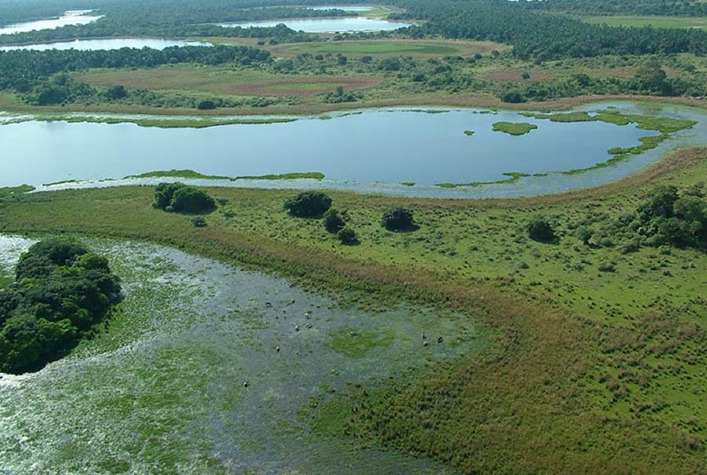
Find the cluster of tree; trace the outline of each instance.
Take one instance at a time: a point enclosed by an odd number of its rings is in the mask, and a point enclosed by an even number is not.
[[[213,211],[216,207],[216,203],[214,199],[201,189],[178,182],[173,182],[169,183],[160,183],[156,188],[152,206],[157,209],[169,212],[188,213],[207,213]]]
[[[346,209],[341,211],[331,207],[333,202],[332,198],[326,194],[320,191],[311,191],[307,190],[286,199],[284,207],[290,215],[303,218],[323,218],[323,224],[326,231],[337,236],[340,242],[345,245],[355,245],[360,242],[356,232],[346,223],[349,219]]]
[[[611,0],[557,0],[531,1],[524,1],[526,7],[539,10],[556,11],[577,15],[636,15],[659,16],[690,16],[694,17],[707,16],[707,3],[699,0],[623,0],[619,1]]]
[[[414,222],[413,211],[406,208],[397,207],[385,211],[381,220],[381,226],[390,231],[399,232],[412,231],[418,229]]]
[[[587,245],[607,247],[618,246],[622,252],[636,252],[642,245],[655,246],[669,246],[707,250],[707,206],[703,182],[680,190],[674,186],[660,186],[653,190],[634,212],[626,213],[614,220],[600,220],[597,226],[589,222],[579,225],[576,231],[577,236]]]
[[[77,345],[81,338],[89,334],[94,326],[105,318],[111,305],[121,299],[120,279],[111,272],[107,259],[92,252],[81,244],[66,240],[48,239],[34,244],[20,258],[16,268],[15,283],[0,291],[0,372],[19,373],[37,370],[49,362],[60,358]]]
[[[39,105],[50,105],[73,101],[79,98],[96,97],[100,92],[86,84],[72,81],[66,73],[94,68],[112,68],[153,67],[166,64],[187,63],[213,65],[228,63],[243,65],[257,64],[269,61],[270,53],[260,49],[245,47],[217,46],[213,47],[198,47],[172,47],[159,50],[146,48],[140,49],[127,48],[107,51],[78,51],[74,50],[54,51],[28,51],[24,50],[0,52],[0,89],[11,90],[24,95],[27,102]],[[105,91],[103,99],[118,100],[126,97],[127,91],[119,87]]]
[[[422,25],[408,28],[408,33],[413,37],[443,36],[444,37],[494,41],[513,45],[513,53],[520,58],[555,59],[570,57],[587,57],[612,54],[669,54],[687,52],[702,55],[707,54],[707,33],[701,30],[609,27],[589,24],[567,16],[528,9],[520,2],[509,2],[490,0],[476,0],[472,2],[413,0],[392,0],[393,4],[403,7],[406,11],[395,18],[426,21]]]

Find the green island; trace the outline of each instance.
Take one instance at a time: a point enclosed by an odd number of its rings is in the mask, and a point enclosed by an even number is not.
[[[650,167],[615,182],[556,195],[481,200],[402,197],[333,190],[265,189],[184,185],[178,180],[324,180],[321,172],[232,177],[205,175],[191,169],[156,171],[125,178],[165,178],[169,183],[34,192],[34,186],[17,184],[0,189],[0,234],[11,242],[0,258],[0,392],[4,415],[0,420],[0,458],[13,474],[82,470],[92,473],[283,473],[288,471],[372,473],[349,460],[399,458],[408,464],[399,473],[707,473],[707,402],[707,146],[697,138],[692,146],[674,150]],[[707,95],[707,2],[579,0],[534,2],[391,0],[367,12],[307,9],[298,1],[99,0],[94,7],[102,19],[48,30],[0,34],[0,45],[12,46],[114,37],[194,39],[214,44],[157,49],[0,51],[0,128],[29,121],[131,122],[146,127],[201,127],[234,124],[271,124],[367,108],[441,106],[525,111],[534,121],[631,123],[648,132],[636,146],[611,148],[611,158],[590,168],[561,172],[572,175],[630,160],[698,123],[650,115],[652,102],[704,108]],[[370,17],[410,23],[410,28],[381,32],[307,33],[286,27],[223,28],[213,22]],[[61,15],[68,7],[58,0],[0,2],[3,26]],[[567,109],[596,101],[637,101],[641,114],[625,114],[609,108],[592,113]],[[261,287],[217,284],[237,272],[247,269],[250,281],[272,277]],[[493,129],[520,136],[538,127],[532,124],[497,122]],[[529,175],[509,171],[501,182],[510,185]],[[268,422],[250,433],[245,418]],[[307,398],[283,409],[298,390]],[[12,240],[40,240],[26,249]],[[317,304],[302,306],[302,300],[317,295]],[[438,187],[483,186],[485,181]]]
[[[538,128],[536,124],[524,123],[497,122],[492,125],[493,131],[497,131],[505,133],[516,136],[524,135]]]

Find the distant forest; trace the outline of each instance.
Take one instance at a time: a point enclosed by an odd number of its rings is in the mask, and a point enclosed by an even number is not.
[[[618,2],[607,0],[549,0],[541,2],[510,2],[506,0],[391,0],[384,3],[403,10],[391,18],[422,21],[421,25],[408,28],[404,34],[413,38],[436,37],[495,41],[512,45],[514,54],[522,58],[555,59],[613,54],[630,54],[634,55],[688,53],[703,56],[707,53],[707,33],[702,30],[611,27],[587,24],[570,16],[557,13],[669,15],[706,15],[707,3],[648,0],[633,0]],[[105,17],[91,24],[42,31],[0,36],[0,43],[30,43],[90,37],[134,36],[158,35],[168,37],[251,36],[272,37],[280,41],[301,41],[312,36],[299,34],[286,28],[250,30],[237,28],[228,30],[211,24],[216,22],[245,21],[294,17],[350,14],[340,10],[336,12],[306,9],[301,6],[321,4],[321,0],[208,1],[172,0],[153,0],[146,2],[131,0],[94,0],[89,5]],[[46,0],[40,1],[11,0],[0,3],[0,17],[5,24],[54,16],[68,9],[86,9],[86,3],[75,1]],[[340,5],[352,2],[325,2]]]

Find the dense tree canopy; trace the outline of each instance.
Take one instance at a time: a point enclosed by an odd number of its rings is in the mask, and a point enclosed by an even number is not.
[[[35,244],[21,256],[16,268],[16,282],[8,287],[0,290],[0,372],[21,373],[40,369],[48,362],[58,359],[74,347],[84,335],[88,334],[94,325],[104,319],[111,305],[119,300],[121,291],[118,277],[111,273],[107,259],[94,253],[80,243],[57,239],[46,239]]]
[[[195,213],[201,213],[213,211],[216,206],[216,201],[204,191],[198,188],[192,186],[188,186],[182,183],[176,182],[172,183],[162,183],[157,186],[154,197],[153,203],[153,207],[159,209],[170,212]]]
[[[305,191],[287,199],[284,204],[284,207],[292,216],[310,218],[321,218],[327,210],[331,207],[332,201],[331,197],[320,191]]]

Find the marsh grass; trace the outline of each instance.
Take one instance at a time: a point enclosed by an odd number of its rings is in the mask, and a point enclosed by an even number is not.
[[[506,133],[510,135],[518,136],[526,134],[538,128],[536,124],[524,123],[497,122],[492,125],[492,130],[501,132]]]
[[[662,466],[674,473],[698,473],[707,470],[703,451],[707,438],[707,417],[703,410],[707,374],[704,360],[706,307],[703,295],[707,263],[703,251],[646,248],[624,255],[618,242],[612,247],[585,245],[575,234],[580,225],[596,225],[634,210],[652,188],[660,184],[690,185],[704,179],[707,169],[707,148],[682,150],[643,173],[600,188],[522,200],[455,201],[368,196],[331,191],[335,207],[346,209],[362,243],[354,248],[341,246],[316,221],[291,219],[282,209],[282,202],[292,192],[276,190],[214,189],[229,202],[209,217],[209,227],[195,230],[186,217],[161,213],[150,208],[153,187],[133,187],[29,194],[0,208],[0,231],[28,233],[74,233],[153,241],[225,261],[285,273],[307,287],[334,293],[342,289],[354,295],[375,295],[378,306],[404,299],[448,306],[495,328],[494,343],[481,357],[463,357],[451,362],[426,364],[380,385],[355,387],[315,402],[307,416],[319,431],[432,456],[459,467],[463,472],[650,472]],[[397,206],[413,209],[420,229],[414,233],[390,233],[379,226],[382,211]],[[554,225],[560,241],[555,246],[530,241],[524,233],[526,223],[540,212]],[[600,272],[604,262],[614,262],[615,272]],[[355,351],[365,351],[370,342]]]

